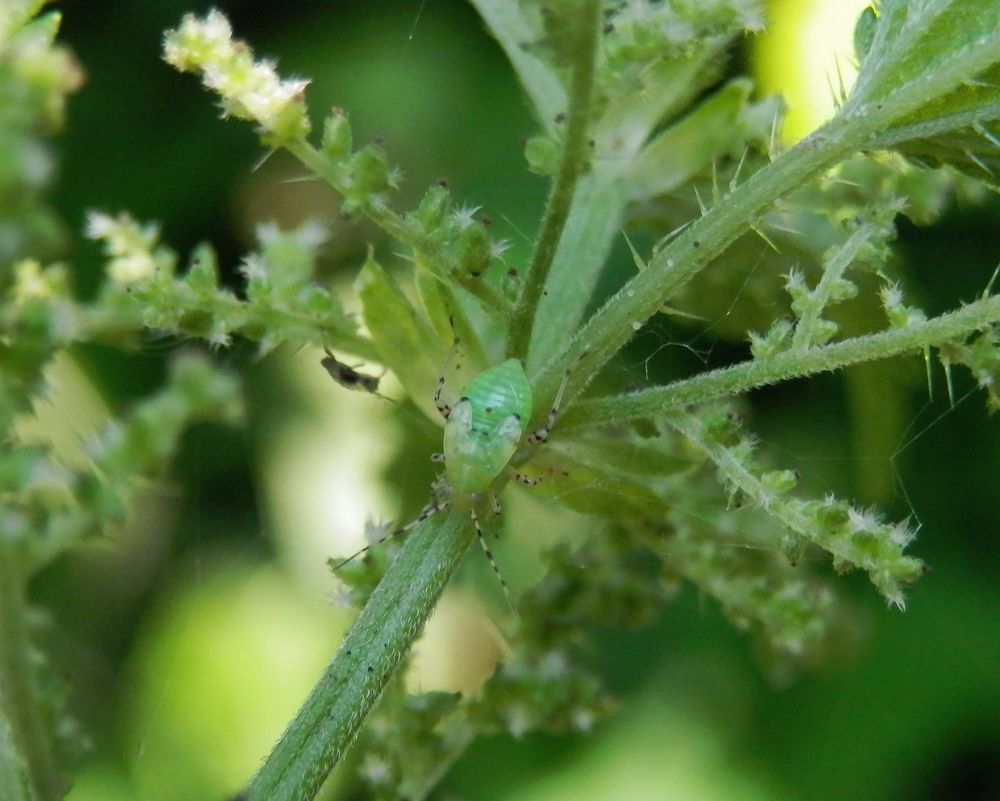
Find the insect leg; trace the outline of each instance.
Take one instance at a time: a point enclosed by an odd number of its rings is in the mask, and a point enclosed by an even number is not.
[[[428,504],[417,518],[405,525],[392,531],[372,542],[335,564],[331,569],[335,572],[366,552],[371,548],[382,544],[407,532],[438,512],[445,511],[451,504],[447,501]]]
[[[449,418],[451,411],[451,406],[442,400],[442,395],[446,382],[446,377],[459,346],[460,340],[454,326],[454,319],[449,315],[449,323],[451,327],[453,336],[453,341],[444,366],[438,379],[434,397],[435,406],[441,416],[446,420]]]
[[[499,496],[495,494],[491,494],[491,505],[492,511],[495,516],[500,516],[502,513],[502,508]]]
[[[474,509],[470,509],[469,513],[475,529],[478,540],[486,557],[492,568],[502,588],[505,599],[515,619],[520,619],[511,597],[507,583],[503,577],[497,564],[487,543],[478,518]]]
[[[533,432],[529,437],[529,443],[536,444],[546,441],[558,417],[559,412],[562,399],[570,377],[571,369],[567,369],[564,375],[549,413],[545,426]],[[576,362],[578,364],[587,354],[586,350]]]
[[[551,468],[545,472],[535,477],[530,477],[525,474],[517,472],[513,473],[513,479],[526,486],[536,486],[545,480],[551,472]]]
[[[430,460],[435,463],[445,463],[445,455],[442,453],[431,453]]]
[[[536,444],[546,441],[558,417],[561,401],[571,373],[567,370],[561,383],[552,407],[551,408],[545,426],[533,432],[529,437],[529,442]]]
[[[446,421],[449,417],[451,412],[451,408],[448,404],[441,400],[441,396],[446,380],[443,372],[438,379],[436,390],[434,396],[434,402],[437,410]]]

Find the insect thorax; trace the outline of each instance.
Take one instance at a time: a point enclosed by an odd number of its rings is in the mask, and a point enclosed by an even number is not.
[[[520,362],[510,359],[480,374],[466,386],[462,398],[452,411],[446,424],[444,442],[446,473],[453,488],[461,493],[472,494],[486,490],[506,466],[521,440],[522,426],[527,424],[531,414],[531,389]]]

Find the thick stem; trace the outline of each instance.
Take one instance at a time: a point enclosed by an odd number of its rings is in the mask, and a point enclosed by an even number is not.
[[[251,782],[245,794],[248,801],[308,801],[316,796],[326,777],[353,741],[365,719],[373,709],[383,689],[416,638],[471,541],[472,533],[467,516],[457,511],[443,516],[433,517],[415,528],[347,634],[334,660]]]
[[[567,412],[559,423],[558,434],[581,428],[619,424],[642,418],[655,418],[666,411],[735,395],[760,387],[791,379],[839,369],[855,364],[911,353],[966,337],[972,330],[981,330],[1000,321],[1000,296],[994,296],[970,304],[960,309],[920,323],[871,335],[863,336],[799,352],[789,351],[708,372],[664,386],[635,393],[580,402]]]
[[[23,760],[23,767],[32,801],[58,801],[63,796],[53,751],[39,707],[39,695],[31,662],[32,646],[27,627],[26,581],[19,561],[14,554],[6,552],[0,562],[0,702],[3,706],[3,717],[9,727],[8,735],[12,741],[11,753],[16,754]],[[17,768],[6,765],[4,772]]]
[[[546,366],[537,383],[536,409],[548,408],[564,375],[570,369],[571,377],[564,400],[567,404],[580,393],[599,370],[663,304],[677,289],[690,280],[756,222],[776,200],[807,183],[855,150],[857,131],[847,130],[836,120],[795,146],[776,161],[754,174],[751,178],[689,226],[651,261],[647,268],[631,279],[594,315],[557,357]]]
[[[8,717],[2,696],[0,696],[0,797],[8,801],[35,801],[30,788],[25,759],[21,756],[13,736],[13,727]]]
[[[581,9],[571,17],[576,24],[574,32],[566,34],[577,57],[574,64],[568,103],[566,136],[561,160],[532,257],[526,272],[523,289],[515,309],[509,331],[508,354],[522,360],[526,358],[538,304],[570,212],[577,185],[590,160],[589,132],[601,4],[595,0],[586,0]]]

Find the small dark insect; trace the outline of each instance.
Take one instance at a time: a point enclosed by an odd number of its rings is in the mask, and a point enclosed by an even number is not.
[[[367,392],[385,400],[392,400],[377,392],[381,376],[374,376],[359,372],[354,368],[337,360],[330,351],[326,350],[326,357],[321,360],[321,364],[335,382],[348,389]]]

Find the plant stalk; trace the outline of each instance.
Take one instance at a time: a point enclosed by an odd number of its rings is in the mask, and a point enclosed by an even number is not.
[[[595,0],[587,0],[574,15],[575,30],[567,36],[572,38],[572,51],[578,55],[573,65],[572,80],[568,101],[565,142],[559,168],[550,194],[542,224],[509,329],[507,353],[524,361],[527,355],[537,308],[571,209],[578,182],[590,161],[589,131],[598,39],[600,27],[600,3]]]
[[[63,788],[56,769],[55,757],[45,724],[39,712],[39,694],[31,662],[33,648],[28,631],[28,611],[26,595],[26,582],[19,559],[11,551],[6,551],[0,564],[0,702],[3,706],[2,717],[8,724],[13,754],[19,755],[24,764],[24,771],[31,801],[59,801],[63,796]],[[7,765],[4,772],[8,772],[14,767]]]
[[[583,401],[568,410],[559,423],[558,433],[563,434],[578,429],[619,424],[643,418],[654,418],[666,411],[744,393],[750,390],[782,381],[834,370],[860,363],[911,353],[964,338],[971,330],[981,330],[1000,321],[1000,296],[993,296],[969,304],[955,311],[906,327],[858,337],[803,351],[790,351],[707,372],[664,386],[629,394]]]
[[[368,217],[394,239],[411,247],[421,255],[423,263],[436,264],[440,261],[433,246],[421,240],[397,214],[387,207],[368,209]],[[484,309],[490,314],[500,319],[509,319],[513,311],[512,304],[484,280],[452,269],[447,275],[480,301]],[[284,147],[308,169],[328,183],[334,190],[343,194],[345,190],[330,161],[304,139],[289,144]]]
[[[578,396],[595,375],[676,290],[695,276],[758,220],[776,200],[803,186],[853,152],[863,130],[856,130],[836,119],[799,143],[774,162],[756,173],[689,226],[651,260],[647,268],[633,277],[589,320],[557,357],[550,361],[539,377],[536,387],[536,409],[548,409],[560,384],[568,370],[570,377],[563,401],[566,405]]]
[[[311,801],[356,736],[387,683],[420,632],[452,574],[460,564],[473,536],[467,515],[454,511],[427,520],[413,530],[342,642],[337,655],[245,791],[247,801]]]

